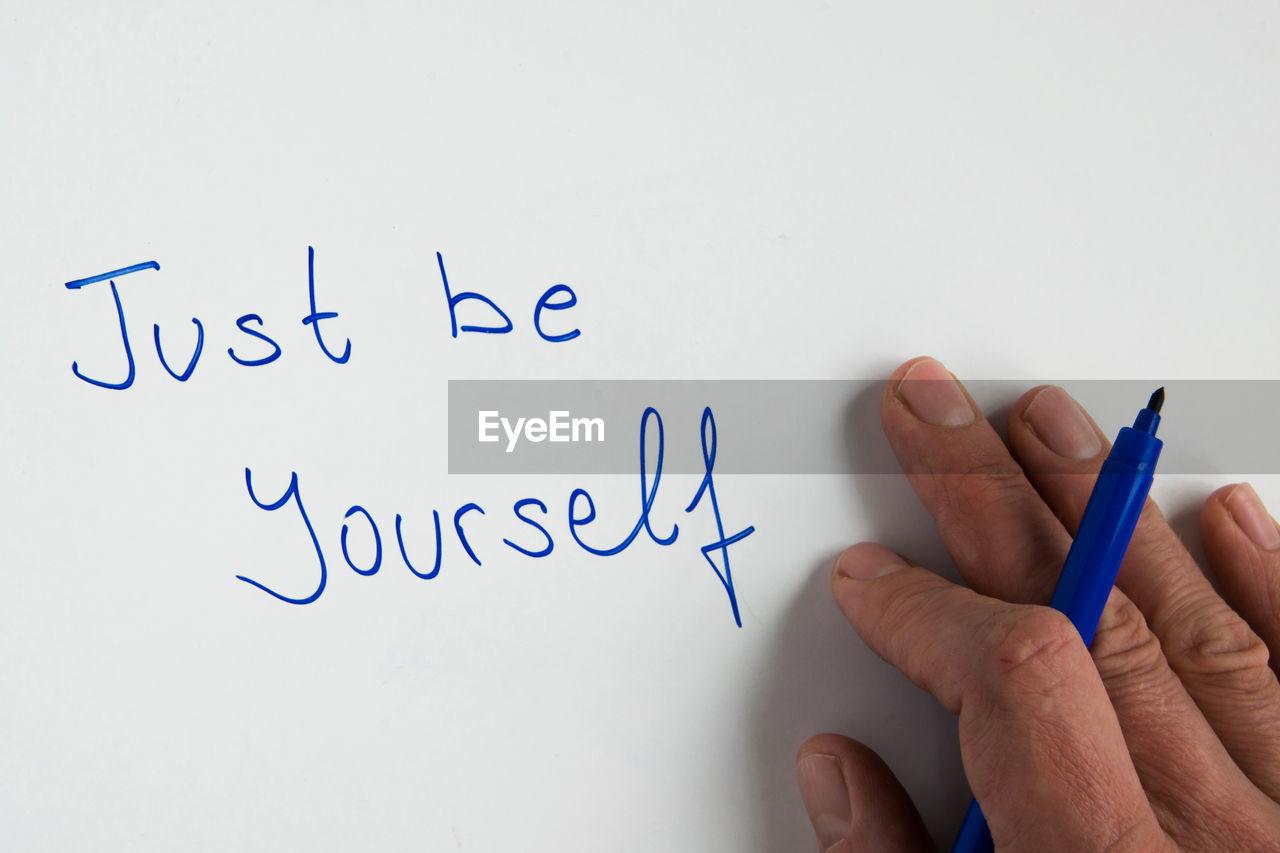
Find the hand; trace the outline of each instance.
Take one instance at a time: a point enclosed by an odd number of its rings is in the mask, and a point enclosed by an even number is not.
[[[831,579],[834,597],[855,630],[873,650],[958,715],[962,764],[999,850],[1280,850],[1280,687],[1267,650],[1280,650],[1280,531],[1248,484],[1221,488],[1208,497],[1201,515],[1203,546],[1230,605],[1219,596],[1151,501],[1147,502],[1090,651],[1066,617],[1046,606],[1099,468],[1109,449],[1107,438],[1077,404],[1059,388],[1045,385],[1027,392],[1009,413],[1008,450],[961,386],[937,361],[920,357],[894,370],[881,399],[882,423],[891,444],[970,589],[961,588],[873,543],[858,544],[838,556]],[[884,763],[868,747],[837,735],[819,735],[804,743],[796,760],[800,788],[822,851],[934,849],[916,809]]]

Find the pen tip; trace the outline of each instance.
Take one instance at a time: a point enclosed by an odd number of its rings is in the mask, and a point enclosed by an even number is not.
[[[1158,414],[1160,413],[1165,397],[1165,390],[1163,386],[1155,391],[1151,396],[1146,408]]]

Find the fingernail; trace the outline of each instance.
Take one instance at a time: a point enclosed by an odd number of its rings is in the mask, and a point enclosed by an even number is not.
[[[852,817],[849,794],[837,760],[834,756],[822,754],[812,754],[801,760],[797,766],[797,781],[804,804],[821,849],[826,850],[847,837],[851,829]]]
[[[834,573],[840,576],[857,580],[871,579],[899,571],[908,567],[908,563],[895,556],[886,557],[882,554],[864,553],[855,547],[850,551],[843,552],[836,558],[833,568]]]
[[[1069,459],[1080,460],[1094,458],[1102,451],[1102,442],[1080,406],[1061,388],[1051,386],[1043,389],[1034,397],[1021,416],[1044,445],[1055,453]]]
[[[1245,483],[1238,486],[1229,493],[1224,503],[1234,521],[1257,547],[1266,550],[1274,550],[1280,547],[1280,531],[1274,519],[1268,514],[1259,497],[1250,484]]]
[[[930,424],[940,426],[962,426],[973,422],[975,418],[973,409],[959,384],[940,362],[927,358],[915,363],[900,380],[895,392],[902,399],[918,419]]]

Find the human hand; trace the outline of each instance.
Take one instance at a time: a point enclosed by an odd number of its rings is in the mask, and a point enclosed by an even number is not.
[[[970,589],[961,588],[873,543],[855,545],[838,556],[831,579],[834,597],[855,630],[874,651],[958,715],[962,759],[970,785],[987,818],[997,850],[1280,850],[1280,689],[1267,649],[1280,650],[1280,531],[1249,485],[1225,486],[1209,496],[1200,515],[1204,549],[1230,605],[1219,596],[1151,501],[1147,503],[1089,650],[1066,616],[1046,606],[1109,444],[1107,438],[1065,391],[1049,385],[1025,393],[1009,414],[1007,449],[960,384],[936,361],[920,357],[901,365],[890,377],[880,402],[883,428],[913,487],[939,526],[942,539]],[[799,785],[822,851],[934,849],[918,813],[892,773],[870,748],[830,733],[807,740],[796,758]]]

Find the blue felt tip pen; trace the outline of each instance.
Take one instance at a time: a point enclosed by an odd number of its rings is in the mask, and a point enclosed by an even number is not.
[[[1091,644],[1103,609],[1107,601],[1150,489],[1163,442],[1155,436],[1164,399],[1163,386],[1154,393],[1131,427],[1122,428],[1099,474],[1059,578],[1050,605],[1069,617],[1087,646]],[[970,805],[952,849],[952,853],[988,853],[993,850],[992,837],[976,798]]]

